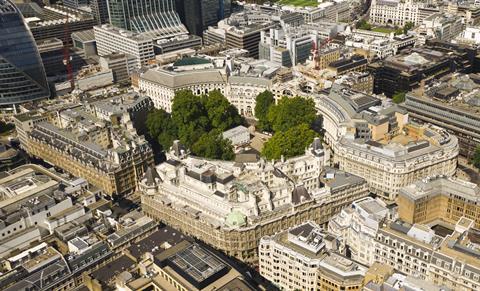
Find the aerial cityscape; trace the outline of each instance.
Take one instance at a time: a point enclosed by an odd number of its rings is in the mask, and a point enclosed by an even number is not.
[[[480,0],[36,0],[0,0],[0,291],[72,291],[196,291],[299,290],[312,291],[480,291]]]

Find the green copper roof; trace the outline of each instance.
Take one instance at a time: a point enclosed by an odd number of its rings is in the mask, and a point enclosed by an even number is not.
[[[229,226],[242,226],[246,225],[246,216],[240,212],[235,210],[236,211],[233,211],[229,214],[228,215],[226,219],[226,224]]]

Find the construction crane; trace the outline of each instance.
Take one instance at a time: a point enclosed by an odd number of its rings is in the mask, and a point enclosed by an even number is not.
[[[70,88],[73,92],[74,88],[73,70],[72,67],[72,58],[71,58],[68,44],[69,44],[70,33],[69,28],[69,15],[67,11],[63,31],[64,29],[63,50],[63,62],[67,70],[67,78],[70,83]]]
[[[320,44],[319,43],[317,48],[317,42],[315,41],[313,41],[312,50],[313,59],[314,63],[314,68],[317,70],[319,70],[320,66],[320,59],[319,52],[320,50],[331,42],[331,40],[328,36],[327,38],[321,41]]]

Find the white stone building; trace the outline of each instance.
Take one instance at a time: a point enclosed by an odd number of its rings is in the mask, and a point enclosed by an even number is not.
[[[469,26],[465,28],[465,30],[454,40],[459,43],[474,44],[480,44],[480,27],[474,26]]]
[[[155,108],[161,108],[170,113],[173,100],[176,91],[185,90],[190,90],[196,95],[202,95],[218,89],[224,95],[227,84],[227,77],[224,65],[218,66],[214,66],[211,62],[201,64],[181,66],[178,67],[174,64],[168,67],[150,68],[140,74],[138,82],[138,90],[151,98],[154,104]]]
[[[357,29],[352,31],[347,31],[343,33],[346,36],[345,41],[345,46],[354,48],[358,48],[366,50],[370,52],[371,57],[375,56],[382,59],[395,55],[401,49],[415,44],[417,39],[416,36],[410,35],[398,35],[396,36],[392,33],[386,33]]]
[[[119,29],[107,24],[94,27],[94,31],[97,49],[99,56],[105,56],[114,53],[121,53],[132,56],[130,63],[128,65],[130,72],[134,68],[139,68],[142,66],[147,65],[149,60],[155,59],[155,55],[153,45],[153,40],[151,37],[147,37],[141,34],[137,34]]]
[[[142,208],[146,214],[218,248],[230,255],[247,262],[256,262],[258,242],[261,237],[272,234],[307,220],[312,220],[321,225],[325,224],[332,215],[355,200],[367,196],[368,188],[365,179],[339,171],[334,178],[321,180],[319,176],[329,158],[317,139],[303,155],[291,159],[272,162],[262,160],[228,161],[208,160],[187,155],[185,150],[175,143],[167,157],[167,161],[148,171],[140,186],[142,193]]]
[[[433,254],[441,245],[443,238],[435,234],[435,232],[425,225],[412,225],[399,220],[385,225],[378,230],[374,243],[375,261],[389,265],[399,271],[409,275],[417,276],[423,280],[427,279],[429,264]]]
[[[416,30],[418,37],[418,43],[421,45],[425,44],[428,39],[436,39],[449,42],[460,35],[465,28],[464,19],[460,16],[442,13],[436,13],[424,19]]]
[[[325,131],[325,141],[331,148],[333,152],[333,163],[343,170],[360,176],[367,180],[373,192],[389,200],[394,200],[400,188],[426,177],[434,175],[444,175],[451,176],[455,173],[459,151],[458,140],[455,136],[436,126],[409,123],[408,112],[384,100],[348,89],[344,87],[334,84],[328,96],[324,95],[316,95],[315,100],[317,109],[324,119],[323,124]]]
[[[170,113],[175,92],[181,90],[190,90],[196,95],[202,95],[218,89],[238,110],[241,115],[252,117],[255,106],[255,99],[258,94],[271,88],[276,74],[279,70],[280,66],[269,61],[241,57],[234,59],[228,56],[220,57],[197,56],[183,59],[180,65],[176,62],[166,66],[149,68],[139,74],[137,90],[149,96],[153,101],[155,108],[161,108]]]
[[[355,290],[357,285],[359,285],[368,269],[338,254],[340,245],[337,237],[326,232],[314,223],[309,221],[272,236],[263,237],[260,241],[259,250],[259,266],[260,274],[282,290],[325,290],[326,285],[335,286],[334,290]]]
[[[332,218],[328,225],[329,232],[338,236],[341,242],[348,248],[351,253],[351,258],[356,261],[366,265],[370,266],[375,262],[374,249],[374,242],[378,230],[384,220],[391,218],[394,214],[381,199],[377,198],[366,197],[352,203],[351,207],[346,208]]]
[[[411,22],[416,25],[420,24],[425,17],[439,11],[437,10],[423,9],[424,5],[422,2],[413,0],[372,0],[370,10],[369,21],[373,24],[388,26],[404,26],[406,23]]]

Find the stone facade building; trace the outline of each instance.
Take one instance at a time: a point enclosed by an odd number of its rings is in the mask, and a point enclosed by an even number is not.
[[[370,197],[366,197],[352,203],[350,207],[344,208],[341,212],[336,215],[329,221],[328,228],[329,232],[338,236],[340,241],[349,248],[351,258],[360,263],[370,266],[375,262],[374,249],[374,241],[376,234],[382,223],[388,219],[393,217],[395,211],[387,206],[381,199],[375,199]]]
[[[41,159],[78,177],[83,178],[109,195],[119,196],[133,192],[137,188],[137,183],[149,166],[153,165],[153,152],[150,146],[143,136],[139,136],[134,126],[141,128],[144,120],[135,117],[137,112],[143,112],[145,108],[151,106],[149,99],[133,99],[129,105],[124,98],[122,106],[116,106],[117,98],[112,98],[110,108],[111,112],[102,111],[103,102],[93,102],[84,106],[77,104],[64,104],[64,107],[43,113],[30,112],[15,116],[15,123],[21,146],[30,156]]]
[[[381,0],[373,0],[370,9],[370,21],[375,24],[393,26],[403,26],[410,21],[416,25],[420,24],[425,17],[438,11],[439,10],[424,9],[425,4],[418,1],[410,0],[395,0],[391,1]]]
[[[451,176],[455,173],[459,151],[457,138],[437,126],[420,125],[409,122],[407,112],[386,100],[382,100],[375,97],[348,89],[338,85],[332,87],[328,96],[318,95],[315,99],[317,109],[324,119],[323,124],[325,131],[325,141],[331,148],[333,152],[333,163],[343,170],[361,176],[369,182],[371,191],[389,200],[394,200],[400,188],[408,185],[420,179],[434,175],[444,175]]]
[[[361,290],[367,268],[338,253],[340,245],[337,237],[326,232],[313,222],[306,222],[274,235],[262,238],[259,247],[259,267],[261,275],[283,290]]]
[[[476,227],[480,229],[480,207],[479,203],[480,195],[480,188],[477,184],[451,178],[441,177],[432,177],[420,181],[400,189],[397,201],[399,208],[399,217],[409,223],[419,223],[426,224],[441,218],[443,220],[449,223],[454,224],[463,217],[473,220]]]
[[[324,164],[329,156],[320,148],[318,139],[303,156],[271,163],[261,160],[254,162],[237,163],[224,161],[211,161],[189,156],[175,144],[166,162],[148,171],[140,186],[142,192],[142,208],[148,215],[203,241],[243,261],[250,262],[257,261],[257,249],[260,238],[278,232],[310,219],[321,225],[326,224],[333,215],[352,202],[368,194],[367,186],[364,180],[356,176],[339,171],[319,179],[318,173],[322,172]]]

